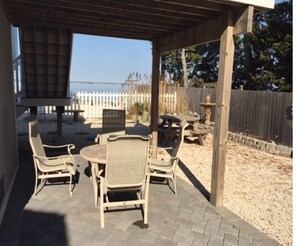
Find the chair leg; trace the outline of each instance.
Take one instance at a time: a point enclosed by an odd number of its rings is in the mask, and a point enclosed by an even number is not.
[[[147,223],[148,219],[148,201],[149,189],[150,179],[150,175],[147,175],[146,181],[145,194],[144,201],[145,199],[144,206],[144,224],[147,224],[148,222]]]
[[[35,182],[34,195],[36,196],[38,192],[37,190],[38,186],[38,180],[40,179],[40,183],[39,186],[41,187],[40,190],[46,185],[48,179],[47,178],[39,178],[36,176]]]
[[[34,196],[36,196],[37,190],[38,179],[39,179],[38,177],[38,173],[35,161],[34,157],[33,159],[34,163],[35,175],[35,183],[34,192]]]
[[[171,190],[172,189],[173,189],[175,195],[177,195],[177,191],[176,180],[176,175],[171,176],[173,177],[169,177],[165,178],[167,179],[167,184]],[[172,188],[171,188],[169,180],[170,180],[173,185],[173,188]]]
[[[172,180],[174,184],[174,187],[175,195],[177,195],[177,190],[176,179],[176,175],[174,175]]]
[[[72,175],[70,175],[69,189],[70,194],[72,197],[72,186],[71,188],[72,182]]]
[[[104,220],[104,201],[103,186],[101,181],[100,183],[100,209],[99,207],[100,211],[100,216],[101,228],[104,228],[105,225]]]
[[[92,164],[91,168],[92,178],[93,183],[94,195],[95,207],[99,206],[98,205],[98,185],[97,178],[95,172],[95,164]]]
[[[95,207],[99,206],[98,205],[98,187],[95,188],[94,186],[94,193]]]
[[[88,164],[89,168],[89,173],[90,177],[88,178],[92,179],[92,164],[89,160]]]
[[[36,196],[37,188],[38,178],[36,174],[35,179],[35,183],[34,192],[34,196]]]

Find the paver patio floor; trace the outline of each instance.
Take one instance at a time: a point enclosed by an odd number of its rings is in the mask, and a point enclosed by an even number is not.
[[[34,187],[34,172],[30,146],[22,145],[19,149],[20,168],[11,195],[2,225],[0,229],[0,245],[8,246],[19,245],[66,245],[70,246],[107,245],[211,245],[280,245],[278,243],[244,221],[224,207],[216,208],[212,206],[199,190],[180,179],[177,180],[178,195],[176,195],[164,184],[150,183],[149,194],[148,227],[143,225],[143,217],[141,209],[132,207],[114,210],[105,213],[105,229],[100,229],[100,223],[99,208],[94,206],[94,202],[92,182],[88,175],[88,163],[76,153],[75,157],[79,165],[78,169],[79,177],[71,198],[68,189],[68,184],[60,184],[46,185],[36,196],[32,195]]]

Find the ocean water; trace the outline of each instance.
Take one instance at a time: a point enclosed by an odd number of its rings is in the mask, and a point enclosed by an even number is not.
[[[73,92],[77,93],[78,92],[120,92],[125,91],[125,86],[119,83],[108,83],[90,82],[71,82],[70,85],[70,91]]]

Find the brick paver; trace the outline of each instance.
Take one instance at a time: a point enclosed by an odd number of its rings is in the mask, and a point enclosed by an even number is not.
[[[31,152],[25,151],[20,153],[20,169],[5,215],[0,231],[0,245],[91,245],[200,245],[209,245],[213,246],[220,245],[279,245],[278,243],[256,229],[225,208],[214,208],[197,189],[178,178],[178,192],[176,196],[166,185],[150,184],[148,223],[148,228],[144,227],[142,211],[138,208],[122,209],[105,213],[105,229],[100,229],[100,223],[99,208],[94,206],[93,189],[91,180],[87,175],[87,163],[78,154],[76,157],[79,164],[79,181],[74,189],[73,196],[69,195],[67,184],[55,185],[46,185],[36,196],[32,196],[34,183],[34,173]]]

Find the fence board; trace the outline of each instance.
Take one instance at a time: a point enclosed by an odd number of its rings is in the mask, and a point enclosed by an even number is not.
[[[277,143],[292,147],[292,117],[291,113],[292,105],[292,93],[278,92],[246,91],[248,90],[232,90],[231,99],[229,125],[229,130],[233,132],[240,133],[261,139],[273,141]],[[196,112],[202,115],[204,114],[204,110],[199,104],[205,101],[205,96],[210,93],[211,97],[211,101],[215,102],[216,89],[189,88],[186,90],[189,100],[189,110]],[[211,122],[214,118],[215,110],[213,108],[212,110]]]
[[[253,136],[260,139],[269,140],[288,146],[292,147],[292,93],[278,92],[246,91],[248,90],[232,90],[231,99],[229,125],[229,130],[233,132],[241,133],[246,135]],[[139,102],[143,103],[147,102],[149,106],[151,102],[151,93],[93,93],[79,92],[76,94],[71,94],[72,99],[71,104],[67,109],[80,109],[84,110],[83,117],[88,118],[93,118],[102,117],[103,108],[125,109],[127,113],[132,103]],[[216,89],[190,88],[180,88],[179,93],[186,93],[188,98],[189,110],[204,115],[204,109],[200,105],[201,102],[205,102],[205,98],[209,93],[212,102],[216,102]],[[160,95],[160,102],[164,102],[165,106],[165,112],[176,112],[177,107],[176,102],[177,95],[175,91],[174,93],[165,93]],[[52,106],[39,107],[39,113],[51,113],[55,108]],[[215,116],[215,108],[212,107],[211,121],[213,121]]]
[[[71,100],[70,105],[65,107],[65,109],[70,110],[76,109],[85,110],[82,114],[84,118],[95,118],[102,117],[102,113],[104,108],[115,109],[125,109],[128,114],[130,106],[136,102],[143,103],[151,104],[151,93],[127,93],[123,92],[117,93],[102,93],[94,92],[90,93],[84,92],[79,92],[77,93],[71,93]],[[176,92],[172,93],[165,93],[160,95],[163,101],[167,112],[171,113],[176,112]],[[47,106],[38,108],[38,113],[51,113],[56,108],[53,106]],[[64,113],[67,115],[72,113]]]

